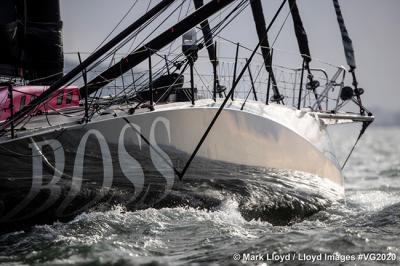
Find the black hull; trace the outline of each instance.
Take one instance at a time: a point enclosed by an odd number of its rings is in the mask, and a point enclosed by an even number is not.
[[[238,207],[243,217],[248,220],[259,219],[275,225],[288,225],[302,220],[329,206],[335,201],[319,188],[311,187],[305,191],[292,186],[294,181],[301,184],[302,176],[298,176],[294,173],[268,169],[229,164],[222,162],[213,162],[198,158],[183,181],[176,181],[170,190],[166,191],[166,183],[162,175],[156,171],[147,170],[145,174],[146,179],[142,192],[136,196],[131,181],[122,176],[115,176],[112,186],[105,188],[100,173],[94,174],[89,178],[85,178],[79,191],[65,208],[64,202],[70,200],[71,183],[68,179],[57,182],[54,186],[49,185],[50,179],[43,183],[43,187],[48,186],[34,192],[34,197],[14,216],[0,221],[0,234],[20,230],[25,230],[36,225],[51,224],[55,222],[69,222],[81,213],[93,211],[107,211],[116,206],[121,206],[128,211],[134,211],[149,208],[162,208],[189,207],[210,210],[218,210],[225,201],[230,198],[235,198],[239,203]],[[17,182],[10,182],[3,179],[0,186],[1,192],[1,207],[2,215],[12,212],[32,195],[32,179],[22,179]],[[188,155],[184,155],[175,161],[179,166]],[[96,168],[94,160],[92,169]]]
[[[332,162],[306,140],[278,123],[260,116],[231,109],[222,114],[221,123],[217,125],[193,161],[182,182],[177,177],[184,167],[191,153],[215,112],[214,108],[186,108],[181,107],[128,116],[102,120],[84,125],[75,125],[0,143],[0,233],[27,228],[33,225],[51,223],[58,221],[68,221],[83,212],[109,208],[119,204],[130,210],[182,206],[189,206],[198,208],[215,209],[224,201],[224,197],[233,197],[239,199],[241,212],[246,219],[260,218],[275,224],[286,224],[316,212],[331,202],[342,197],[342,187],[335,182],[341,176]],[[293,169],[297,172],[287,172],[272,169]],[[275,157],[271,157],[266,151],[274,152]],[[328,175],[323,180],[319,173]],[[314,168],[295,168],[309,166]]]
[[[127,179],[118,167],[114,167],[114,176],[112,184],[106,186],[103,171],[97,171],[103,168],[102,161],[95,155],[85,157],[85,167],[84,176],[79,191],[71,198],[70,194],[74,187],[71,180],[72,168],[65,167],[65,174],[58,182],[51,184],[55,172],[48,167],[44,167],[46,174],[40,189],[33,189],[34,180],[30,178],[23,178],[23,169],[19,178],[8,179],[3,174],[0,183],[0,199],[2,219],[0,223],[0,233],[29,229],[32,225],[51,224],[57,221],[68,222],[83,212],[96,211],[106,211],[117,205],[124,207],[128,211],[132,211],[149,208],[157,208],[190,207],[211,210],[218,209],[227,198],[234,198],[238,200],[241,214],[247,219],[260,219],[276,225],[285,225],[299,221],[329,206],[334,201],[319,187],[317,191],[311,185],[308,190],[302,191],[293,186],[293,182],[302,184],[304,176],[298,176],[294,173],[256,167],[252,167],[196,158],[184,180],[180,181],[176,178],[170,190],[164,177],[157,170],[148,159],[150,155],[141,153],[143,161],[148,164],[144,168],[145,180],[142,191],[137,195],[131,180]],[[175,166],[180,169],[188,159],[189,155],[173,151],[167,151]],[[22,169],[31,167],[16,156],[15,165]],[[9,212],[14,212],[16,208],[20,209],[13,216],[4,218]],[[68,156],[75,156],[71,153],[65,157],[68,162]],[[314,176],[316,183],[321,178]]]

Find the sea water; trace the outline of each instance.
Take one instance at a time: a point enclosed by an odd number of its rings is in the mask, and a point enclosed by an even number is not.
[[[106,211],[92,211],[80,215],[70,222],[36,226],[29,230],[16,232],[0,236],[0,265],[209,265],[298,265],[375,265],[400,264],[400,128],[371,128],[361,140],[344,171],[346,187],[346,200],[337,202],[318,200],[314,202],[301,195],[276,193],[283,184],[277,184],[273,191],[267,189],[272,179],[280,175],[287,181],[296,181],[296,172],[292,177],[285,172],[262,171],[251,169],[241,175],[256,179],[245,201],[235,194],[223,190],[215,191],[219,200],[212,208],[202,208],[182,205],[133,211],[129,211],[123,206],[116,205]],[[306,215],[287,222],[278,222],[265,216],[277,214],[269,212],[258,215],[248,215],[267,201],[271,204],[281,204],[286,200],[295,203],[294,207],[310,211]],[[339,161],[343,162],[355,139],[346,133],[333,136]],[[210,177],[220,173],[209,173]]]

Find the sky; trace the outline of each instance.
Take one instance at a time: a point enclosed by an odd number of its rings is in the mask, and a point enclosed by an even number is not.
[[[396,48],[400,47],[400,0],[341,0],[342,11],[355,51],[357,67],[356,72],[360,87],[365,88],[364,104],[373,109],[377,107],[393,111],[400,111],[400,89],[398,84],[399,72],[400,52]],[[61,0],[62,18],[64,25],[64,52],[91,52],[98,46],[127,12],[136,0]],[[313,58],[312,67],[321,67],[316,59],[336,65],[342,65],[348,68],[345,59],[339,29],[331,0],[299,0],[298,4],[305,28],[308,35],[311,54]],[[274,45],[278,52],[274,53],[274,63],[299,67],[301,63],[300,59],[297,55],[298,49],[290,16],[284,24],[288,11],[286,7],[269,33],[270,44],[276,38]],[[235,40],[248,47],[255,47],[258,41],[250,8],[247,8],[239,17],[224,30],[223,36],[231,40]],[[143,13],[149,4],[149,0],[138,0],[137,4],[114,34],[118,32],[131,23]],[[280,0],[262,0],[266,22],[270,21],[281,2]],[[232,57],[234,53],[234,47],[225,48],[222,41],[219,50],[221,56],[228,54]],[[151,7],[160,0],[154,0],[150,3]],[[278,33],[283,24],[282,31]]]

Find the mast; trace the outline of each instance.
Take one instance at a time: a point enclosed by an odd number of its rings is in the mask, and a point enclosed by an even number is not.
[[[283,97],[280,93],[277,87],[277,84],[272,67],[272,62],[271,51],[267,35],[267,31],[262,5],[260,0],[251,0],[251,7],[256,28],[258,37],[261,45],[261,50],[264,60],[265,67],[270,77],[272,84],[273,94],[273,99],[277,102],[283,102]]]
[[[82,95],[85,97],[87,88],[87,94],[89,95],[100,89],[148,58],[150,52],[152,54],[161,49],[192,28],[225,7],[236,0],[213,0],[195,11],[190,15],[185,18],[159,35],[149,42],[127,56],[123,58],[119,62],[103,72],[88,83],[88,85],[80,89]]]
[[[73,69],[68,73],[50,86],[50,87],[34,100],[14,115],[15,120],[21,119],[38,105],[47,100],[49,96],[63,86],[64,86],[76,76],[97,60],[133,32],[139,28],[152,18],[157,14],[163,10],[168,6],[176,0],[162,0],[162,1],[137,20],[111,40],[105,44],[91,55],[79,65]],[[1,125],[1,129],[5,129],[12,123],[8,120]],[[86,95],[85,93],[82,95]]]

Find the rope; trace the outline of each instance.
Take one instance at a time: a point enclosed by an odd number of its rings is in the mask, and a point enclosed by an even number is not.
[[[235,15],[234,18],[240,13],[244,10],[243,4],[247,2],[243,0],[243,1],[236,6],[224,19],[224,20],[212,29],[213,32],[216,32],[217,30],[222,31],[229,23],[225,25],[222,24],[227,21],[231,15],[235,13],[238,10],[239,10],[238,14]],[[174,9],[171,14],[178,10],[179,7],[183,5],[184,1],[181,1],[183,2]],[[161,70],[156,73],[155,74],[154,76],[163,72],[164,68],[161,69]],[[176,57],[177,59],[182,56],[183,56],[183,52]],[[144,84],[146,81],[147,80],[143,80],[143,81],[140,85]],[[143,86],[143,90],[144,89],[147,87]],[[147,39],[151,34],[146,37]],[[240,10],[239,9],[239,8],[243,8]],[[164,19],[163,24],[165,21]],[[204,39],[204,38],[205,37],[201,38]],[[157,65],[159,63],[158,61]],[[137,90],[140,91],[142,90]],[[120,93],[117,95],[118,96]]]
[[[128,51],[131,50],[137,38],[137,34],[133,39],[132,37],[133,40],[128,50]],[[149,9],[152,2],[152,0],[149,1],[145,14],[146,13],[147,13]]]
[[[239,74],[234,84],[225,98],[223,102],[217,111],[209,125],[195,148],[189,159],[181,172],[178,176],[181,182],[187,170],[191,164],[194,158],[197,154],[200,148],[208,136],[211,130],[215,124],[221,113],[240,81],[247,69],[249,65],[254,57],[262,42],[261,39],[255,48],[252,53],[245,65]],[[280,13],[283,7],[287,0],[284,0],[268,26],[266,32],[268,32],[271,27]],[[267,36],[262,37],[265,39]]]
[[[115,31],[120,25],[123,21],[129,14],[136,5],[138,1],[139,0],[136,0],[132,5],[121,19],[113,29],[106,37],[97,47],[95,50],[95,51],[101,47],[104,43]]]
[[[362,127],[358,136],[355,143],[349,153],[346,159],[341,168],[341,170],[343,170],[347,163],[355,148],[361,138],[365,132],[368,127],[372,122],[363,122],[362,125]]]

